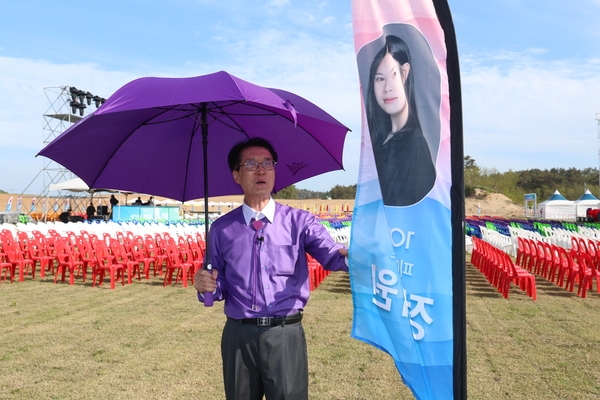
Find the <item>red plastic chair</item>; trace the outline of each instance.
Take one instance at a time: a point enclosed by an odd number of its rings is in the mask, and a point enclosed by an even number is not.
[[[45,246],[41,244],[37,237],[35,236],[29,240],[28,251],[29,249],[29,258],[33,260],[35,264],[39,263],[40,267],[40,277],[44,279],[46,271],[50,271],[54,274],[54,257],[47,254],[46,251]]]
[[[593,261],[590,255],[586,253],[578,253],[579,277],[579,281],[578,296],[581,296],[582,298],[586,298],[586,293],[588,289],[593,289],[593,280],[596,279],[596,283],[597,291],[600,295],[600,273],[594,269]]]
[[[69,284],[73,286],[75,275],[81,273],[83,276],[83,270],[84,262],[79,259],[79,253],[76,249],[74,243],[71,242],[73,238],[62,238],[57,241],[57,255],[58,267],[54,279],[54,283],[57,283],[58,278],[60,275],[63,283],[65,280],[67,270],[69,273]]]
[[[523,266],[524,264],[524,258],[526,257],[525,248],[523,237],[519,236],[517,236],[517,254],[515,263],[518,265]]]
[[[24,281],[26,275],[29,273],[31,274],[32,278],[35,278],[35,264],[33,260],[24,257],[23,253],[20,248],[19,243],[11,240],[5,240],[3,246],[8,262],[11,262],[15,275],[18,268],[19,279],[20,283]]]
[[[131,284],[133,279],[132,279],[134,275],[137,271],[138,281],[142,280],[141,279],[140,268],[140,263],[133,258],[133,256],[128,254],[123,244],[120,243],[118,239],[111,239],[109,247],[110,251],[114,258],[114,262],[117,264],[123,265],[127,272],[127,280],[128,284]]]
[[[483,240],[478,240],[479,245],[481,253],[481,259],[479,268],[482,274],[485,276],[489,283],[497,287],[496,280],[497,274],[497,270],[496,260],[493,253],[491,245]]]
[[[529,243],[529,247],[530,253],[528,260],[528,264],[527,264],[525,269],[534,274],[537,263],[538,263],[539,253],[538,241],[533,239],[528,239]]]
[[[174,245],[167,245],[166,252],[167,250],[167,261],[164,279],[163,286],[173,283],[173,273],[176,277],[175,282],[176,283],[181,279],[183,288],[187,288],[187,281],[189,277],[189,271],[193,269],[193,263],[189,262],[184,262],[176,246]]]
[[[201,248],[196,240],[192,235],[189,234],[182,238],[186,243],[187,254],[189,258],[189,260],[193,265],[193,269],[189,272],[192,285],[194,282],[194,277],[196,272],[203,267],[204,261],[204,252]]]
[[[577,237],[573,236],[571,236],[571,250],[578,252],[580,251],[579,246],[579,242]]]
[[[587,243],[588,253],[592,259],[593,267],[596,271],[600,270],[600,255],[599,251],[598,242],[597,241],[590,238],[589,238]]]
[[[39,244],[43,256],[50,260],[46,266],[46,268],[40,270],[40,277],[44,278],[47,272],[54,274],[55,271],[56,253],[53,242],[54,239],[50,239],[45,235],[41,232],[37,230],[30,231],[33,236],[33,240]]]
[[[553,253],[552,244],[545,242],[540,242],[542,247],[543,256],[538,257],[539,261],[537,268],[537,273],[548,280],[549,271],[551,268],[553,261]]]
[[[558,277],[558,273],[561,267],[561,259],[559,246],[555,245],[551,245],[552,258],[552,262],[547,272],[546,279],[556,284]]]
[[[83,282],[87,281],[86,280],[88,267],[93,272],[95,267],[97,264],[97,259],[95,255],[93,247],[88,236],[83,235],[78,237],[77,241],[80,260],[83,262]]]
[[[309,271],[309,280],[312,285],[312,290],[318,288],[324,279],[325,275],[322,265],[313,257],[310,254],[306,253],[307,260]]]
[[[163,267],[166,262],[167,256],[159,251],[153,238],[146,236],[144,240],[145,244],[146,257],[155,259],[153,275],[154,274],[155,278],[157,275],[157,271],[159,276],[163,276]]]
[[[569,251],[562,247],[558,247],[559,257],[560,261],[560,265],[557,269],[556,285],[562,287],[565,285],[565,278],[568,278],[573,272],[573,261]]]
[[[193,285],[194,282],[194,276],[196,271],[202,267],[203,259],[195,257],[199,254],[198,253],[194,254],[189,243],[187,239],[183,237],[179,237],[177,247],[182,261],[188,263],[192,263],[192,268],[188,270],[188,274],[191,281]]]
[[[585,254],[582,252],[576,251],[572,249],[569,254],[571,259],[570,268],[568,272],[567,280],[565,286],[566,289],[572,292],[574,291],[574,287],[575,283],[579,283],[579,279],[580,263],[579,258],[580,254]]]
[[[535,263],[531,272],[537,275],[542,275],[542,269],[547,260],[546,247],[544,242],[540,240],[536,240],[535,243],[536,248],[535,251],[536,254],[535,259]]]
[[[537,300],[537,296],[535,276],[529,272],[521,268],[513,263],[509,255],[498,249],[498,257],[504,268],[503,294],[505,298],[508,298],[509,287],[511,282],[516,285],[535,301]]]
[[[475,236],[471,236],[472,245],[471,256],[471,261],[470,259],[471,264],[477,268],[479,267],[479,265],[481,257],[481,250],[479,242],[479,238]]]
[[[124,269],[125,267],[121,264],[115,262],[113,257],[105,243],[102,240],[92,239],[92,244],[97,261],[92,273],[93,277],[93,286],[96,286],[96,279],[98,279],[98,286],[102,285],[106,273],[109,273],[111,289],[115,289],[115,282],[120,277],[123,286],[125,284],[124,275],[125,277]]]
[[[132,241],[131,240],[132,246],[131,251],[133,255],[135,261],[139,263],[144,265],[143,272],[147,281],[150,277],[150,270],[152,265],[154,265],[154,269],[156,274],[156,258],[148,255],[144,239],[139,235],[134,237]]]
[[[589,254],[589,251],[587,241],[582,237],[577,237],[578,244],[579,248],[579,252],[584,252],[588,254]]]
[[[14,281],[15,269],[12,264],[8,259],[7,255],[4,249],[3,237],[0,235],[0,274],[3,274],[3,281],[5,281],[8,275],[12,284]]]

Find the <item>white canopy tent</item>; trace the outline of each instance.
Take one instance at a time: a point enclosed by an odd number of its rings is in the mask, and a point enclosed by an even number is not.
[[[79,178],[75,178],[73,179],[49,185],[49,191],[55,191],[62,190],[74,192],[89,192],[89,187],[84,181]]]
[[[564,220],[576,220],[576,206],[574,201],[567,200],[557,189],[548,199],[538,205],[538,213],[542,218]]]
[[[119,193],[121,192],[117,190],[107,189],[90,189],[88,185],[80,178],[76,177],[76,178],[53,184],[48,185],[48,192],[46,198],[46,205],[50,196],[50,192],[57,191],[65,191],[77,193],[81,193],[85,192],[90,194],[89,202],[93,201],[94,193],[100,192]],[[65,202],[65,207],[76,209],[78,201],[82,201],[85,197],[77,197],[74,205],[70,202],[68,198]],[[85,208],[87,204],[85,204],[81,207]],[[85,201],[87,202],[87,198]]]
[[[74,178],[69,180],[49,185],[48,187],[49,191],[61,191],[59,190],[74,192],[87,192],[92,194],[98,192],[118,193],[121,191],[109,189],[90,189],[88,185],[80,178]]]
[[[586,190],[584,194],[580,198],[575,201],[576,209],[576,213],[578,218],[584,218],[588,215],[586,213],[588,208],[596,209],[600,208],[600,200],[593,195],[589,190]]]

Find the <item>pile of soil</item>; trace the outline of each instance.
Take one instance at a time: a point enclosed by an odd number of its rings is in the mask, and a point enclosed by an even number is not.
[[[524,205],[516,203],[504,195],[497,193],[492,193],[476,188],[472,196],[465,198],[465,216],[482,216],[486,215],[490,216],[513,217],[523,217],[524,213]]]

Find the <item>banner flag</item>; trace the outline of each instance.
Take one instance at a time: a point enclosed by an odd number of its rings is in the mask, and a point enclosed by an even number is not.
[[[21,196],[18,196],[17,199],[16,207],[16,211],[19,212],[21,211],[22,203],[22,201]]]
[[[35,212],[35,210],[37,199],[35,196],[34,198],[32,198],[31,202],[30,213],[31,213]]]
[[[462,116],[457,46],[450,11],[446,0],[352,0],[354,39],[360,83],[362,108],[362,135],[359,173],[350,244],[350,273],[354,310],[352,336],[391,354],[404,382],[418,399],[466,399],[466,330],[463,220],[464,212]]]
[[[7,201],[6,210],[6,212],[11,212],[12,210],[13,196],[10,196]]]

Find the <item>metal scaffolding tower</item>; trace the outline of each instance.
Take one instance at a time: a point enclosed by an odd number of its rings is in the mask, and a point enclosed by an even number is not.
[[[43,138],[42,149],[71,126],[92,112],[92,105],[98,107],[106,100],[87,92],[83,91],[71,86],[60,86],[43,88]],[[77,193],[65,191],[56,191],[53,195],[53,204],[47,204],[50,185],[59,183],[76,177],[73,173],[61,165],[43,156],[43,165],[42,169],[23,191],[22,196],[33,183],[42,180],[42,190],[36,198],[40,199],[37,205],[25,208],[26,214],[45,214],[52,211],[59,212],[66,208],[70,207],[74,210],[81,209],[85,210],[87,193]]]

